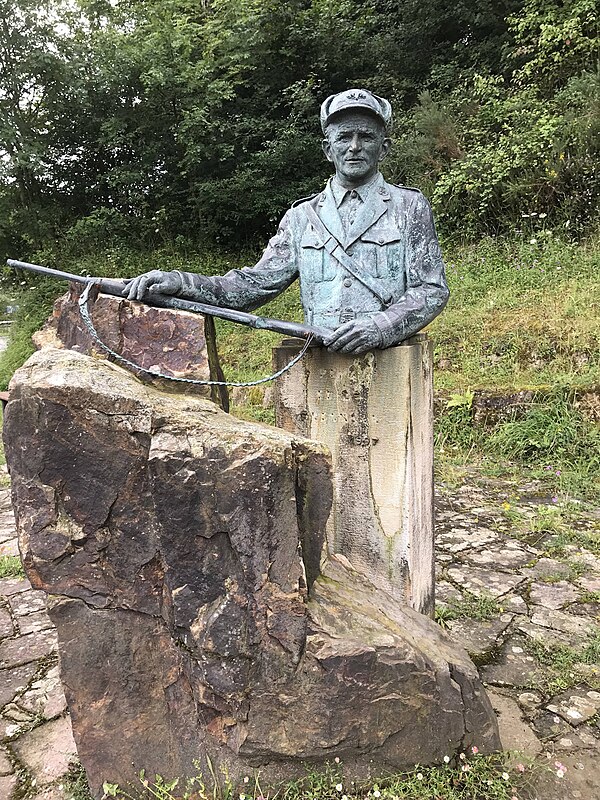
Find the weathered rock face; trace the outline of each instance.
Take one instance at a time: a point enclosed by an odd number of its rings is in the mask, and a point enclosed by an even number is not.
[[[95,328],[102,342],[115,352],[144,369],[160,372],[170,377],[219,381],[224,380],[217,353],[214,323],[211,318],[189,312],[153,307],[104,294],[97,295],[90,293],[89,308]],[[71,283],[69,292],[57,299],[51,316],[42,330],[34,334],[33,339],[39,350],[45,347],[67,347],[89,355],[95,352],[105,356],[105,351],[94,341],[81,319],[78,302],[83,286]],[[142,380],[171,391],[181,391],[211,398],[227,411],[229,406],[227,388],[212,386],[164,381],[141,371],[134,371]]]
[[[236,783],[257,768],[264,791],[279,780],[305,774],[305,763],[319,764],[338,755],[347,773],[358,776],[439,760],[446,754],[475,742],[483,751],[499,747],[495,718],[470,660],[435,623],[398,603],[334,556],[318,573],[332,497],[330,457],[323,445],[282,431],[236,420],[206,400],[163,393],[145,386],[119,367],[72,352],[48,349],[35,354],[13,378],[4,431],[22,552],[30,580],[51,595],[50,613],[58,631],[62,675],[79,753],[96,797],[103,782],[134,783],[140,769],[170,777],[208,771],[208,756],[216,769],[225,768]]]

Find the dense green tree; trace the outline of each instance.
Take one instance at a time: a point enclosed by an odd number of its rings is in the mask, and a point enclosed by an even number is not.
[[[594,0],[462,0],[451,7],[437,0],[157,0],[0,1],[0,247],[23,255],[41,248],[68,248],[74,253],[126,241],[148,249],[167,242],[231,246],[263,238],[292,200],[317,190],[330,170],[319,152],[318,109],[325,95],[358,84],[390,97],[396,109],[396,149],[386,168],[391,179],[419,184],[432,198],[444,232],[469,235],[511,227],[532,213],[575,231],[589,229],[598,197],[598,26]]]

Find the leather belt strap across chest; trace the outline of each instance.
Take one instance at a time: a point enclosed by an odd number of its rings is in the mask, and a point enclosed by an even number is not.
[[[327,252],[351,275],[371,292],[382,304],[385,309],[393,302],[391,294],[382,293],[372,276],[365,272],[363,266],[351,257],[336,238],[327,228],[310,204],[306,204],[305,208],[308,219]]]

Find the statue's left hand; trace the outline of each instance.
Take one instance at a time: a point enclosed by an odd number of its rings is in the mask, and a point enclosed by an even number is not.
[[[382,346],[380,332],[375,323],[368,319],[356,319],[343,324],[324,340],[323,344],[328,350],[359,355]]]

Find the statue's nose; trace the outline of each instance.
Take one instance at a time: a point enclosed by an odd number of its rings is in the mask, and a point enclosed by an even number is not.
[[[352,139],[350,143],[350,150],[354,152],[355,152],[359,151],[362,147],[362,143],[359,136],[357,135],[352,138]]]

